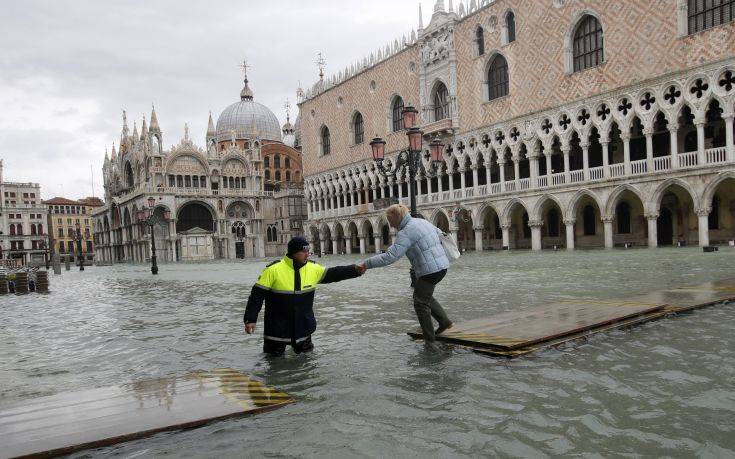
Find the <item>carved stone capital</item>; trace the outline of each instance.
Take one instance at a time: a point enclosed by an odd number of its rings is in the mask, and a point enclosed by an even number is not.
[[[704,207],[700,208],[697,208],[695,212],[698,217],[707,217],[711,213],[712,209],[711,207]]]
[[[565,225],[568,226],[574,226],[576,222],[576,219],[565,219],[564,222]]]
[[[531,228],[539,228],[543,226],[543,221],[541,220],[537,220],[533,219],[535,220],[529,220],[528,222],[528,226]]]

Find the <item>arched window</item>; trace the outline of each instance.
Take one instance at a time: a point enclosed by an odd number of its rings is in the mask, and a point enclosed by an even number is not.
[[[41,224],[39,224],[37,225],[38,229],[38,233],[39,235],[43,235],[44,234],[43,229],[43,225]]]
[[[392,128],[393,132],[397,132],[404,129],[402,114],[404,107],[404,103],[403,99],[398,95],[394,100],[392,106]]]
[[[270,171],[271,170],[267,169],[265,171],[265,180],[270,180],[270,175],[271,177]]]
[[[17,229],[17,235],[23,235],[23,227],[20,223],[16,225]]]
[[[593,16],[587,15],[582,18],[575,31],[573,42],[573,71],[575,72],[601,65],[604,61],[603,30],[598,20]]]
[[[276,154],[274,157],[274,168],[279,169],[280,169],[281,165],[279,164],[281,163],[279,154]]]
[[[272,229],[272,238],[273,242],[278,242],[277,234],[277,230],[274,226]]]
[[[284,160],[284,166],[287,170],[288,169],[291,167],[290,164],[290,159],[289,157],[285,157]]]
[[[289,182],[291,181],[291,175],[290,171],[286,171],[285,176],[286,181]]]
[[[31,224],[30,227],[30,234],[32,235],[36,235],[36,228],[35,224]]]
[[[735,0],[711,0],[707,1],[701,0],[688,0],[688,33],[692,34],[726,23],[735,19]]]
[[[515,41],[516,32],[515,31],[515,20],[514,13],[511,11],[507,13],[506,17],[507,39],[507,44]]]
[[[491,100],[508,95],[509,91],[508,67],[506,59],[501,55],[496,55],[488,69],[488,99]]]
[[[270,167],[270,157],[268,156],[267,155],[264,159],[264,167],[266,168]]]
[[[330,140],[330,134],[329,130],[326,126],[322,128],[321,135],[321,144],[322,155],[326,155],[330,154],[331,149]]]
[[[281,179],[281,172],[280,170],[276,170],[275,173],[275,181],[280,181]]]
[[[9,229],[10,231],[10,235],[16,235],[16,231],[15,226],[14,224],[11,224]]]
[[[622,202],[616,206],[616,210],[617,226],[618,234],[629,234],[631,231],[631,208],[626,202]]]
[[[596,233],[595,211],[593,205],[586,205],[583,210],[583,215],[584,235],[595,235]]]
[[[433,99],[434,111],[434,121],[437,121],[448,118],[450,117],[449,102],[449,98],[448,91],[444,83],[440,82],[436,88]]]
[[[363,117],[360,112],[357,112],[354,117],[353,120],[354,144],[359,144],[363,143],[364,139],[364,126]]]
[[[478,26],[475,32],[475,39],[477,54],[477,56],[481,56],[485,54],[484,43],[484,31],[482,27]]]

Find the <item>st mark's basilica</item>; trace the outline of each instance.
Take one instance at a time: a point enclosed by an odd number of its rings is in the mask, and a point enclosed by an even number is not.
[[[103,169],[105,205],[93,213],[97,261],[102,263],[141,262],[151,257],[149,225],[154,227],[157,259],[161,261],[186,261],[274,256],[282,253],[290,237],[301,234],[306,211],[303,201],[301,156],[299,149],[298,118],[294,127],[289,121],[282,127],[273,111],[255,100],[246,75],[240,99],[223,110],[215,125],[210,114],[204,149],[194,143],[186,126],[184,137],[168,150],[164,150],[163,134],[154,107],[148,123],[143,118],[140,133],[135,123],[131,133],[124,111],[122,131],[118,148],[113,145],[110,156],[106,152]]]

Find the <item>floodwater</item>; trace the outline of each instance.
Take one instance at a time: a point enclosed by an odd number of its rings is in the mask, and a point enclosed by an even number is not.
[[[716,306],[622,331],[615,331],[515,360],[494,359],[454,347],[432,354],[404,334],[417,325],[411,305],[407,262],[369,272],[360,279],[319,287],[315,307],[318,323],[313,354],[270,359],[261,354],[262,325],[254,336],[243,334],[242,315],[250,287],[267,260],[232,263],[162,265],[160,275],[153,278],[147,266],[88,267],[83,274],[73,270],[51,278],[51,295],[0,296],[0,406],[52,394],[228,366],[253,375],[293,395],[298,402],[276,411],[79,453],[75,456],[174,457],[356,457],[597,456],[630,455],[735,457],[735,305]],[[618,298],[665,288],[735,277],[735,250],[728,248],[706,255],[696,248],[528,253],[524,252],[468,254],[455,263],[435,294],[454,320],[472,319],[573,298]],[[357,262],[358,255],[318,259],[327,266]]]

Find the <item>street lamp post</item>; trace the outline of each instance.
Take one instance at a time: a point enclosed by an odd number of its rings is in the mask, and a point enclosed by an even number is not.
[[[138,217],[139,221],[150,228],[151,240],[151,253],[152,251],[151,260],[151,272],[154,276],[158,274],[158,270],[155,241],[155,225],[159,222],[159,218],[155,216],[155,207],[156,199],[152,197],[147,198],[148,208],[140,211]],[[164,211],[163,216],[164,221],[168,221],[170,218],[170,211]]]
[[[77,252],[77,256],[79,263],[80,271],[84,271],[84,259],[82,251],[82,241],[83,241],[79,222],[75,224],[76,231]]]
[[[386,177],[395,176],[402,170],[407,169],[409,178],[409,198],[411,215],[416,218],[418,214],[416,207],[416,188],[415,178],[419,171],[423,169],[428,178],[434,176],[442,159],[443,145],[437,136],[429,145],[429,152],[425,157],[432,160],[429,169],[425,168],[422,161],[423,132],[415,126],[418,110],[411,106],[407,106],[402,113],[403,124],[409,141],[409,147],[399,152],[393,165],[389,168],[384,165],[385,149],[386,142],[382,138],[376,137],[370,142],[373,158],[380,173]]]

